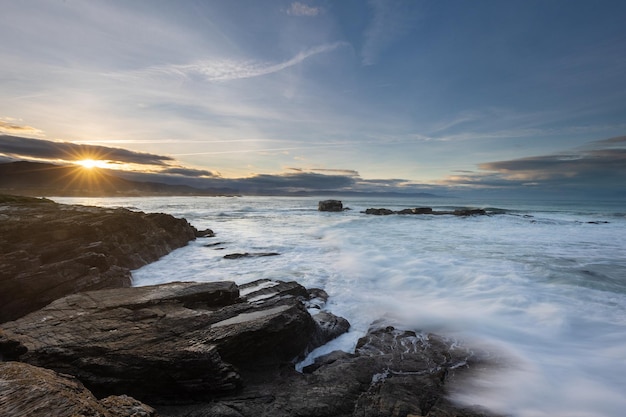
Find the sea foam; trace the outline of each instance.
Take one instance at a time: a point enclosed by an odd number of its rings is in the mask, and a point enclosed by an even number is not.
[[[373,321],[383,319],[398,327],[441,334],[492,359],[495,367],[476,370],[471,379],[455,385],[452,396],[463,403],[479,404],[507,414],[524,417],[568,416],[621,417],[626,407],[626,241],[626,218],[611,203],[592,207],[564,202],[468,202],[467,206],[499,208],[496,215],[469,217],[418,215],[369,216],[359,212],[369,207],[387,207],[395,210],[429,205],[443,210],[458,207],[462,202],[435,200],[343,199],[353,210],[340,213],[317,212],[317,199],[252,197],[238,198],[174,198],[84,199],[57,199],[69,203],[133,207],[149,212],[164,212],[188,219],[197,229],[212,228],[217,237],[197,240],[154,263],[133,272],[134,284],[138,286],[176,281],[203,281],[232,280],[240,284],[260,279],[296,280],[304,286],[324,288],[330,296],[325,308],[348,319],[353,326],[348,333],[313,352],[301,366],[317,356],[339,348],[350,352]],[[226,253],[279,252],[281,256],[235,259],[223,259]]]

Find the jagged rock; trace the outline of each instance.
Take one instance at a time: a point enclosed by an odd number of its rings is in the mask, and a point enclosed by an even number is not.
[[[207,229],[200,231],[196,230],[195,232],[195,236],[196,238],[215,237],[215,234],[213,230],[209,229]]]
[[[76,294],[57,300],[44,308],[12,322],[5,323],[0,333],[0,353],[5,359],[18,360],[73,375],[79,379],[98,396],[124,394],[158,403],[207,399],[237,390],[242,384],[241,372],[263,368],[275,369],[286,363],[293,367],[293,361],[338,334],[337,330],[320,327],[307,311],[302,301],[309,298],[308,291],[296,283],[272,282],[265,280],[245,286],[241,299],[239,289],[233,282],[195,283],[175,283],[144,287],[114,289]]]
[[[51,201],[24,197],[14,198],[0,196],[0,208],[3,218],[0,224],[0,322],[12,320],[38,309],[63,296],[83,291],[130,286],[130,271],[155,260],[195,238],[195,229],[184,219],[178,219],[166,214],[148,214],[121,209],[111,209],[57,204]]]
[[[340,212],[344,210],[343,205],[343,203],[339,200],[325,200],[323,201],[319,201],[318,206],[318,211]]]
[[[234,396],[226,396],[208,404],[198,404],[185,407],[159,407],[159,413],[166,417],[195,416],[236,417],[280,417],[297,416],[332,417],[389,417],[425,416],[434,417],[481,417],[494,416],[487,411],[456,406],[446,399],[446,384],[457,373],[469,372],[468,363],[478,360],[470,352],[436,335],[397,330],[392,327],[374,326],[358,343],[354,354],[336,351],[317,359],[314,364],[305,368],[304,375],[285,368],[250,375],[243,391]]]
[[[76,379],[68,375],[59,374],[53,371],[18,362],[0,362],[0,414],[4,417],[57,417],[79,416],[102,417],[157,417],[156,411],[150,407],[128,396],[112,396],[99,401]]]

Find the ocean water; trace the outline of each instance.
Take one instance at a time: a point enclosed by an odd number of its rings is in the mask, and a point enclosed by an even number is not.
[[[478,370],[470,382],[459,384],[451,393],[456,400],[521,417],[622,417],[626,409],[626,207],[624,202],[513,201],[465,201],[458,199],[391,199],[343,198],[344,205],[353,209],[339,213],[317,212],[318,198],[244,197],[157,197],[153,198],[55,198],[58,202],[128,208],[150,212],[163,212],[185,218],[198,229],[211,228],[217,237],[197,240],[151,264],[133,272],[134,285],[141,286],[176,281],[203,281],[232,280],[240,284],[263,278],[299,281],[303,286],[324,288],[330,296],[326,309],[351,321],[351,331],[313,353],[309,358],[337,349],[351,351],[372,322],[381,318],[394,326],[442,334],[492,360],[496,366]],[[403,208],[427,206],[442,211],[457,207],[485,207],[494,215],[470,217],[419,215],[372,216],[360,213],[368,207]],[[238,252],[279,252],[280,256],[224,260],[224,255]]]

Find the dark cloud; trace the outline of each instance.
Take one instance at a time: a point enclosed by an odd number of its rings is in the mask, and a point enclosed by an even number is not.
[[[327,175],[311,173],[292,173],[269,175],[271,174],[256,175],[245,178],[228,178],[201,176],[192,176],[172,175],[171,171],[177,171],[181,169],[175,169],[162,171],[153,174],[147,173],[115,171],[115,174],[131,180],[142,181],[160,182],[178,185],[189,185],[200,189],[217,188],[228,188],[237,190],[242,193],[262,193],[331,190],[349,189],[355,185],[354,179],[350,177],[337,175]]]
[[[592,142],[592,144],[601,145],[599,146],[608,145],[619,145],[623,144],[626,145],[626,136],[618,136],[620,137],[616,137],[603,140],[597,140],[599,141]]]
[[[591,142],[583,148],[577,150],[547,155],[483,163],[478,165],[482,172],[468,173],[462,173],[448,177],[442,182],[447,185],[467,185],[477,187],[498,187],[502,188],[521,187],[541,187],[553,189],[602,189],[606,190],[613,189],[622,193],[626,182],[626,136]]]
[[[211,178],[216,177],[220,177],[220,173],[206,170],[202,170],[180,167],[172,167],[159,172],[163,174],[168,174],[179,175],[187,177],[207,177]]]
[[[332,190],[348,188],[353,186],[355,182],[353,178],[343,175],[326,175],[322,174],[301,172],[302,173],[290,173],[279,175],[260,174],[247,178],[238,181],[245,183],[246,187],[291,190]]]
[[[330,173],[334,173],[340,175],[344,175],[349,176],[358,177],[359,175],[358,171],[354,170],[344,169],[311,169],[311,171],[315,172]]]
[[[125,149],[83,144],[78,144],[67,142],[56,142],[47,140],[26,138],[6,135],[0,135],[0,153],[10,157],[21,158],[28,158],[71,161],[83,159],[92,159],[109,160],[114,163],[130,163],[146,165],[166,165],[167,161],[173,161],[173,158],[166,156],[136,152]]]

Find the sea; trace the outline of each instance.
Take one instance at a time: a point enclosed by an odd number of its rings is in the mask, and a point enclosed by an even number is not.
[[[459,384],[450,392],[453,399],[464,404],[477,404],[514,417],[623,417],[626,412],[626,203],[622,201],[551,201],[503,199],[340,197],[347,211],[330,213],[316,210],[322,197],[250,197],[235,197],[54,198],[59,202],[167,213],[185,218],[198,229],[211,228],[217,236],[196,240],[153,263],[132,272],[135,287],[178,281],[209,281],[230,280],[240,284],[260,279],[294,280],[307,287],[323,288],[329,295],[325,309],[349,320],[352,326],[348,333],[314,351],[296,367],[301,368],[318,356],[339,349],[350,352],[372,324],[380,320],[398,328],[437,333],[475,352],[494,366],[479,367],[468,381]],[[365,208],[398,209],[420,207],[447,210],[464,207],[485,209],[490,215],[463,217],[448,215],[365,215]],[[225,259],[224,254],[277,252],[278,256]]]

